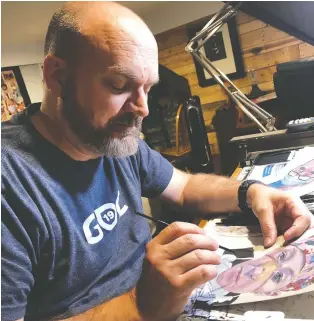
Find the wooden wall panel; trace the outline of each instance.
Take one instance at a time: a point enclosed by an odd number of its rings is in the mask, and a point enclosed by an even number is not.
[[[251,20],[251,21],[241,24],[238,27],[239,34],[243,34],[251,32],[255,30],[260,29],[267,26],[267,24],[259,20]]]
[[[188,42],[189,39],[186,30],[186,25],[180,27],[178,27],[162,33],[158,35],[155,36],[156,39],[158,43],[159,50],[166,49],[183,43]]]
[[[193,64],[193,60],[192,55],[187,52],[183,51],[183,52],[173,55],[163,58],[161,58],[159,59],[160,63],[164,65],[169,68],[175,68],[179,67]]]
[[[288,34],[275,28],[271,26],[266,26],[266,27],[256,30],[240,35],[241,46],[242,48],[243,49],[259,47],[263,47],[266,43],[277,41],[281,39],[290,37]]]
[[[300,53],[300,57],[302,58],[309,57],[313,57],[314,55],[314,46],[311,45],[306,43],[301,43],[299,46]]]
[[[269,66],[271,67],[259,69],[255,73],[255,77],[258,83],[268,82],[268,81],[272,80],[273,76],[273,74],[276,70],[276,66]],[[210,87],[200,88],[198,84],[198,80],[196,72],[185,75],[191,87],[195,86],[196,89],[205,90],[209,88]],[[247,75],[244,78],[233,80],[234,84],[239,88],[246,87],[244,86],[249,86],[250,83]]]
[[[261,54],[288,47],[294,45],[298,45],[302,43],[302,41],[295,38],[291,36],[276,41],[272,41],[266,44],[262,47],[259,47],[259,51],[258,54]],[[252,48],[242,49],[242,54],[243,58],[244,58],[256,55],[253,53]]]
[[[185,50],[186,43],[182,43],[175,46],[167,48],[162,50],[159,47],[159,59],[163,59],[177,54],[180,54],[186,51]]]
[[[237,13],[236,17],[236,21],[238,25],[240,25],[246,23],[250,21],[255,20],[254,17],[248,15],[243,12],[238,12],[240,13]]]
[[[270,67],[276,65],[280,63],[296,60],[300,58],[300,53],[298,44],[291,46],[280,49],[274,50],[273,51],[258,55],[244,58],[244,63],[246,71],[250,69],[258,70],[266,67]]]

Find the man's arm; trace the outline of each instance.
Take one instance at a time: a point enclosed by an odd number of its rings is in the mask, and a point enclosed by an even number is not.
[[[238,190],[240,182],[235,180],[212,174],[197,174],[193,175],[185,173],[175,169],[171,180],[168,186],[162,194],[162,198],[180,206],[186,210],[193,213],[197,212],[203,214],[233,211],[239,211],[238,204]]]
[[[259,220],[264,237],[264,244],[267,248],[275,243],[277,236],[277,230],[284,234],[284,238],[288,241],[298,237],[307,229],[314,226],[314,218],[300,198],[289,193],[258,184],[252,184],[247,191],[247,203]],[[204,214],[233,211],[239,211],[238,204],[238,189],[241,183],[235,180],[215,175],[204,174],[190,175],[174,169],[172,180],[160,197],[181,206],[183,210],[193,214],[197,213]]]

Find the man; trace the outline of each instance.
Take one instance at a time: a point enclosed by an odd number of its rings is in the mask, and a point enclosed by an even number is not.
[[[97,320],[171,320],[180,314],[194,288],[215,277],[215,266],[221,260],[215,252],[218,245],[193,224],[175,222],[151,241],[147,222],[134,213],[142,209],[141,194],[148,197],[160,197],[189,211],[206,213],[238,210],[238,182],[213,175],[189,175],[176,170],[156,152],[151,150],[139,138],[142,118],[148,115],[147,96],[150,89],[158,80],[158,53],[155,39],[143,21],[129,10],[115,3],[89,2],[71,3],[67,4],[54,14],[49,26],[45,42],[44,79],[44,97],[41,105],[33,105],[2,126],[2,320],[44,320],[73,317],[74,321],[93,319],[97,314]],[[259,218],[268,246],[274,243],[277,233],[276,225],[285,231],[286,240],[296,237],[311,225],[310,215],[301,201],[282,192],[270,189],[258,184],[253,184],[245,191],[248,204]]]

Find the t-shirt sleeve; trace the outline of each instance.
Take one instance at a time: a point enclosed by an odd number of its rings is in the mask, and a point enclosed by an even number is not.
[[[28,296],[34,284],[33,264],[32,259],[32,253],[28,250],[29,238],[21,222],[12,209],[3,195],[1,195],[1,214],[2,218],[1,227],[2,236],[1,240],[2,250],[1,265],[2,263],[1,272],[2,281],[1,288],[1,310],[2,320],[7,321],[17,320],[24,317],[27,303]]]
[[[151,149],[144,141],[140,139],[138,155],[140,164],[140,175],[142,190],[142,196],[144,197],[153,198],[161,194],[165,190],[169,183],[172,177],[173,173],[173,167],[171,163],[164,158],[157,152]]]

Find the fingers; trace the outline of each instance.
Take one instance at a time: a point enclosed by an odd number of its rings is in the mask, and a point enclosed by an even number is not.
[[[172,261],[171,263],[173,266],[174,271],[172,271],[176,274],[183,274],[201,265],[219,265],[221,261],[220,256],[214,252],[207,250],[202,249],[199,249],[192,251],[185,255],[177,259]]]
[[[185,234],[176,239],[165,246],[165,250],[166,250],[170,258],[175,259],[185,254],[197,249],[202,249],[214,251],[218,250],[218,243],[207,235],[195,234]]]
[[[179,279],[180,286],[182,286],[185,288],[189,288],[192,290],[201,285],[213,279],[217,276],[217,269],[215,266],[211,265],[200,265],[195,268],[181,275]]]
[[[171,224],[161,232],[158,236],[154,238],[155,241],[162,245],[167,244],[180,237],[186,234],[199,234],[204,235],[205,233],[203,229],[194,224],[182,222],[175,222]]]
[[[269,247],[273,245],[276,241],[277,237],[277,229],[276,225],[273,211],[271,206],[270,206],[259,210],[257,214],[260,223],[264,238],[264,245],[265,247]]]
[[[291,218],[291,224],[287,228],[284,234],[285,241],[289,241],[302,235],[308,228],[312,226],[313,218],[311,214],[299,197],[291,196],[286,200],[286,208],[288,213]]]
[[[284,239],[287,241],[291,240],[300,236],[310,227],[311,223],[311,219],[309,215],[300,215],[302,216],[298,216],[294,221],[292,225],[284,234]]]

